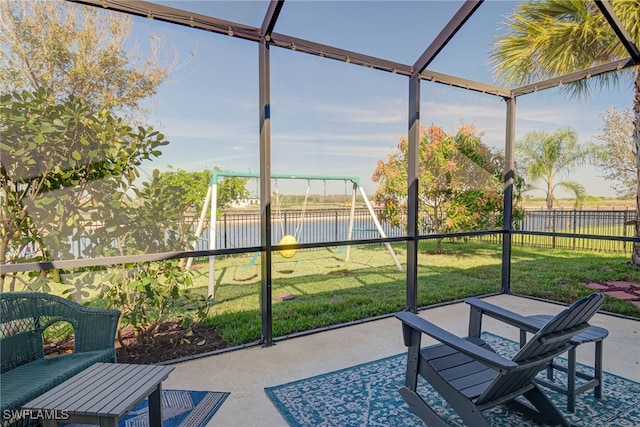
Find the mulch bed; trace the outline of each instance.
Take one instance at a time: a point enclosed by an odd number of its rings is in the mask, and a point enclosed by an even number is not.
[[[191,331],[186,331],[175,322],[168,322],[162,324],[158,333],[154,338],[153,342],[148,344],[140,344],[135,341],[132,330],[125,330],[123,334],[124,348],[117,340],[115,344],[117,361],[121,363],[142,364],[154,364],[210,352],[231,346],[225,341],[211,328],[196,324]],[[64,342],[45,344],[45,354],[49,356],[68,353],[72,353],[74,343],[72,338]]]
[[[225,341],[211,328],[196,324],[188,333],[175,322],[168,322],[162,324],[158,333],[150,344],[141,344],[136,342],[131,330],[124,330],[123,339],[126,346],[122,347],[116,340],[116,355],[119,363],[145,364],[153,364],[210,352],[229,347],[229,343]]]

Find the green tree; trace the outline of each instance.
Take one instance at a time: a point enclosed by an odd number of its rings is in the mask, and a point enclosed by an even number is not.
[[[181,221],[185,206],[176,197],[185,187],[157,184],[159,173],[154,173],[151,184],[136,188],[140,165],[160,155],[159,148],[168,144],[163,135],[149,127],[132,127],[106,110],[94,111],[73,95],[64,102],[52,102],[52,96],[43,88],[34,93],[25,92],[0,96],[0,126],[3,136],[0,146],[3,153],[0,174],[0,194],[2,198],[0,213],[0,263],[20,261],[28,245],[37,250],[29,260],[51,261],[63,258],[117,256],[185,250],[191,229]],[[87,297],[89,289],[96,288],[109,306],[122,310],[122,327],[132,326],[138,342],[149,342],[174,307],[180,303],[184,326],[191,326],[206,313],[206,300],[190,294],[191,272],[180,267],[175,259],[142,264],[126,263],[104,267],[97,272],[90,268],[62,278],[66,293],[78,300]],[[10,290],[14,289],[16,282],[48,291],[47,271],[29,277],[9,274]],[[4,287],[7,275],[0,277],[0,288]],[[83,248],[73,247],[71,242],[83,242]],[[101,274],[102,280],[95,280],[96,273]],[[11,253],[18,259],[8,260]]]
[[[123,338],[123,330],[127,327],[132,328],[136,342],[148,344],[152,341],[162,323],[168,320],[179,320],[183,329],[183,337],[188,334],[191,327],[204,318],[208,310],[206,299],[193,291],[192,272],[179,266],[179,260],[164,260],[144,263],[126,263],[119,266],[110,266],[103,280],[109,284],[104,287],[102,296],[108,307],[121,310],[121,326],[116,336],[123,347],[128,344]]]
[[[450,232],[501,227],[503,203],[499,188],[502,163],[499,154],[493,152],[483,143],[472,126],[462,126],[455,135],[449,135],[440,128],[433,126],[422,130],[419,145],[420,171],[419,180],[420,184],[419,193],[420,227],[434,233]],[[382,219],[394,226],[405,224],[407,185],[408,141],[402,137],[397,149],[389,155],[386,162],[379,160],[371,180],[379,184],[373,199],[383,206]],[[437,240],[437,251],[441,249],[441,240]]]
[[[183,220],[185,211],[189,206],[187,199],[182,197],[186,186],[163,181],[158,170],[154,170],[152,177],[139,188],[135,185],[130,185],[127,191],[114,192],[109,200],[112,208],[108,210],[109,204],[100,204],[93,212],[102,225],[95,228],[89,238],[96,255],[115,255],[124,256],[133,254],[158,253],[186,250],[193,239],[193,228],[190,223]],[[109,266],[102,272],[103,276],[96,286],[108,307],[120,309],[122,314],[118,338],[123,346],[127,344],[122,335],[123,329],[130,326],[138,343],[151,343],[161,324],[170,318],[181,321],[186,330],[205,315],[207,307],[206,300],[192,291],[192,272],[182,267],[182,260],[164,259],[159,261],[140,263],[126,263]],[[79,281],[82,288],[91,287],[96,281]],[[178,312],[181,319],[175,319]]]
[[[617,184],[612,187],[620,197],[633,197],[637,178],[636,149],[632,136],[633,130],[633,118],[630,108],[619,111],[613,106],[606,112],[600,115],[603,122],[603,133],[596,138],[604,143],[598,158],[598,163],[604,173],[604,178]]]
[[[154,185],[165,186],[170,186],[174,188],[177,193],[172,196],[182,208],[182,213],[198,214],[201,212],[212,176],[212,171],[208,169],[191,172],[169,166],[167,171],[160,172]],[[237,177],[225,177],[218,183],[217,190],[217,201],[218,215],[222,214],[222,210],[230,206],[233,201],[245,198],[249,196],[249,191],[245,188],[249,178]],[[214,167],[214,171],[221,172],[224,171],[218,167]]]
[[[150,228],[146,233],[160,233],[156,238],[148,238],[149,242],[160,241],[164,243],[173,242],[171,250],[190,250],[195,238],[195,224],[201,214],[213,172],[207,169],[203,171],[190,172],[180,169],[174,169],[171,165],[167,171],[161,172],[157,169],[153,171],[151,180],[144,182],[140,190],[135,190],[138,202],[138,212],[148,211],[150,215],[143,214],[141,218],[149,217],[152,224],[144,224]],[[239,177],[224,177],[217,185],[217,205],[218,215],[235,200],[246,197],[250,194],[245,187],[248,179]],[[221,171],[219,167],[214,167],[215,171]],[[142,228],[137,233],[145,233]],[[156,228],[163,223],[160,229]]]
[[[508,83],[523,84],[568,73],[600,64],[629,57],[628,53],[600,12],[594,2],[583,0],[530,0],[520,4],[506,23],[507,33],[499,36],[493,47],[491,55],[497,76]],[[562,86],[563,91],[573,97],[587,97],[593,88],[604,88],[617,84],[622,76],[632,76],[634,89],[633,100],[634,115],[632,136],[636,157],[636,173],[635,188],[637,217],[635,235],[640,238],[640,73],[640,65],[620,72],[604,74]],[[611,5],[636,44],[640,46],[640,1],[611,0]],[[640,243],[635,242],[632,256],[632,263],[640,266]]]
[[[18,258],[26,256],[25,245],[37,251],[28,255],[31,261],[118,256],[184,250],[188,227],[180,221],[183,207],[174,196],[182,190],[157,184],[158,174],[153,175],[151,184],[137,188],[141,165],[161,155],[159,148],[169,143],[161,133],[144,124],[143,101],[154,95],[174,64],[161,61],[162,41],[153,35],[149,47],[132,46],[129,37],[132,25],[132,17],[60,1],[34,2],[0,2],[0,20],[3,30],[0,34],[0,90],[3,94],[0,115],[2,162],[0,194],[3,198],[0,263],[7,263],[9,254]],[[181,269],[175,259],[141,264],[124,263],[97,269],[88,268],[61,275],[68,293],[78,300],[88,295],[87,289],[97,288],[109,307],[122,309],[122,327],[132,326],[139,341],[150,341],[170,309],[179,301],[183,304],[195,304],[197,299],[184,298],[191,283],[191,272]],[[11,288],[19,280],[33,288],[48,290],[47,271],[42,271],[35,277],[12,275]],[[0,289],[4,286],[5,276],[0,278]],[[143,56],[133,52],[147,52]]]
[[[86,7],[60,0],[36,1],[0,1],[0,94],[25,90],[34,92],[42,88],[47,88],[56,100],[65,100],[72,95],[83,100],[84,104],[118,112],[120,116],[126,111],[129,118],[139,114],[141,101],[155,95],[159,86],[166,78],[176,61],[175,55],[162,58],[163,40],[154,34],[145,48],[149,53],[143,57],[138,53],[144,50],[140,47],[126,50],[133,22],[130,16],[92,7]]]
[[[94,241],[101,234],[92,231],[91,220],[108,234],[126,226],[120,215],[128,197],[127,191],[139,176],[138,165],[160,155],[159,147],[168,144],[163,135],[149,127],[133,128],[107,110],[95,110],[85,105],[81,99],[71,96],[65,102],[52,102],[51,92],[41,89],[35,92],[12,93],[0,96],[0,129],[2,129],[0,183],[0,194],[3,199],[0,214],[1,227],[0,234],[0,263],[7,263],[9,254],[15,257],[24,256],[27,245],[38,251],[32,255],[32,260],[46,261],[74,257],[71,239],[77,241],[84,238]],[[82,255],[96,255],[97,246],[92,245]],[[105,233],[101,238],[103,247],[110,246],[110,239]],[[0,276],[0,289],[4,284],[5,276]],[[39,276],[44,279],[45,271]]]
[[[574,194],[576,206],[580,205],[586,195],[586,191],[583,185],[575,181],[563,179],[577,167],[585,164],[595,155],[593,146],[579,144],[577,134],[569,128],[562,128],[550,134],[544,131],[533,131],[528,133],[516,143],[516,155],[519,165],[528,181],[525,191],[530,190],[541,190],[545,195],[547,209],[552,210],[555,198],[555,192],[559,187]],[[542,187],[536,187],[536,183],[540,181],[544,183]]]
[[[142,51],[135,48],[125,51],[132,25],[132,17],[57,0],[43,2],[18,1],[0,2],[0,91],[2,98],[1,146],[2,174],[2,224],[0,248],[0,262],[16,262],[27,253],[35,261],[73,257],[69,234],[77,241],[91,219],[96,225],[111,222],[110,231],[123,218],[114,218],[128,199],[127,190],[139,174],[139,166],[144,162],[160,155],[159,146],[167,143],[162,135],[147,126],[131,124],[141,122],[143,100],[154,95],[174,64],[161,61],[162,41],[154,35],[145,55],[129,53]],[[82,256],[102,256],[97,252],[110,244],[103,242],[85,247]],[[97,233],[90,238],[104,241],[109,239]],[[6,278],[0,276],[0,288]],[[40,272],[40,278],[46,277],[46,272]]]

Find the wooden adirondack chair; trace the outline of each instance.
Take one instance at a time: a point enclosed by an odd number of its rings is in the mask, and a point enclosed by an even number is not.
[[[417,393],[418,375],[422,376],[451,406],[468,426],[475,427],[490,426],[488,420],[482,415],[482,411],[498,405],[504,404],[541,424],[571,426],[567,419],[533,381],[538,372],[546,369],[553,359],[571,348],[570,338],[589,327],[588,322],[601,306],[604,299],[603,294],[593,294],[578,301],[554,317],[529,340],[511,360],[496,354],[490,346],[478,337],[461,338],[448,332],[411,312],[400,312],[395,316],[403,322],[403,337],[408,349],[408,356],[405,385],[399,392],[414,411],[430,427],[437,426],[444,427],[448,425]],[[421,337],[423,333],[434,338],[443,344],[421,350]],[[530,405],[520,399],[516,400],[520,396],[524,397]]]

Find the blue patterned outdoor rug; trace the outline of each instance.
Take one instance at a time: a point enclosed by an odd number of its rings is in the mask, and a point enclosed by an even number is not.
[[[175,390],[163,390],[162,400],[163,408],[163,427],[203,427],[209,422],[228,396],[228,392],[193,391]],[[118,427],[148,427],[148,400],[145,399],[127,414],[124,418],[119,421]],[[65,427],[77,427],[84,426],[83,424],[64,424]]]
[[[265,388],[265,392],[290,426],[307,426],[311,427],[328,426],[424,426],[423,422],[413,413],[397,391],[404,383],[406,353],[398,355],[278,386]],[[591,390],[577,397],[575,414],[565,413],[571,422],[583,426],[613,427],[640,426],[640,384],[630,380],[604,372],[603,399],[596,399]],[[432,388],[421,378],[419,393],[451,426],[463,426],[463,422]],[[483,412],[491,421],[492,426],[507,427],[536,426],[533,422],[499,406]],[[519,344],[492,334],[483,332],[482,338],[490,344],[499,354],[511,358],[517,351]],[[566,410],[566,396],[543,388],[561,410]],[[563,382],[566,378],[566,374],[556,371],[557,380]],[[590,368],[579,364],[578,369],[588,372]]]

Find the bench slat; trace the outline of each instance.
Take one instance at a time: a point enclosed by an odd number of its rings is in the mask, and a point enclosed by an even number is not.
[[[25,405],[24,408],[33,410],[66,411],[71,415],[95,417],[110,417],[121,418],[142,400],[156,390],[164,379],[173,371],[174,367],[155,365],[141,365],[102,363],[96,363],[94,365]]]

